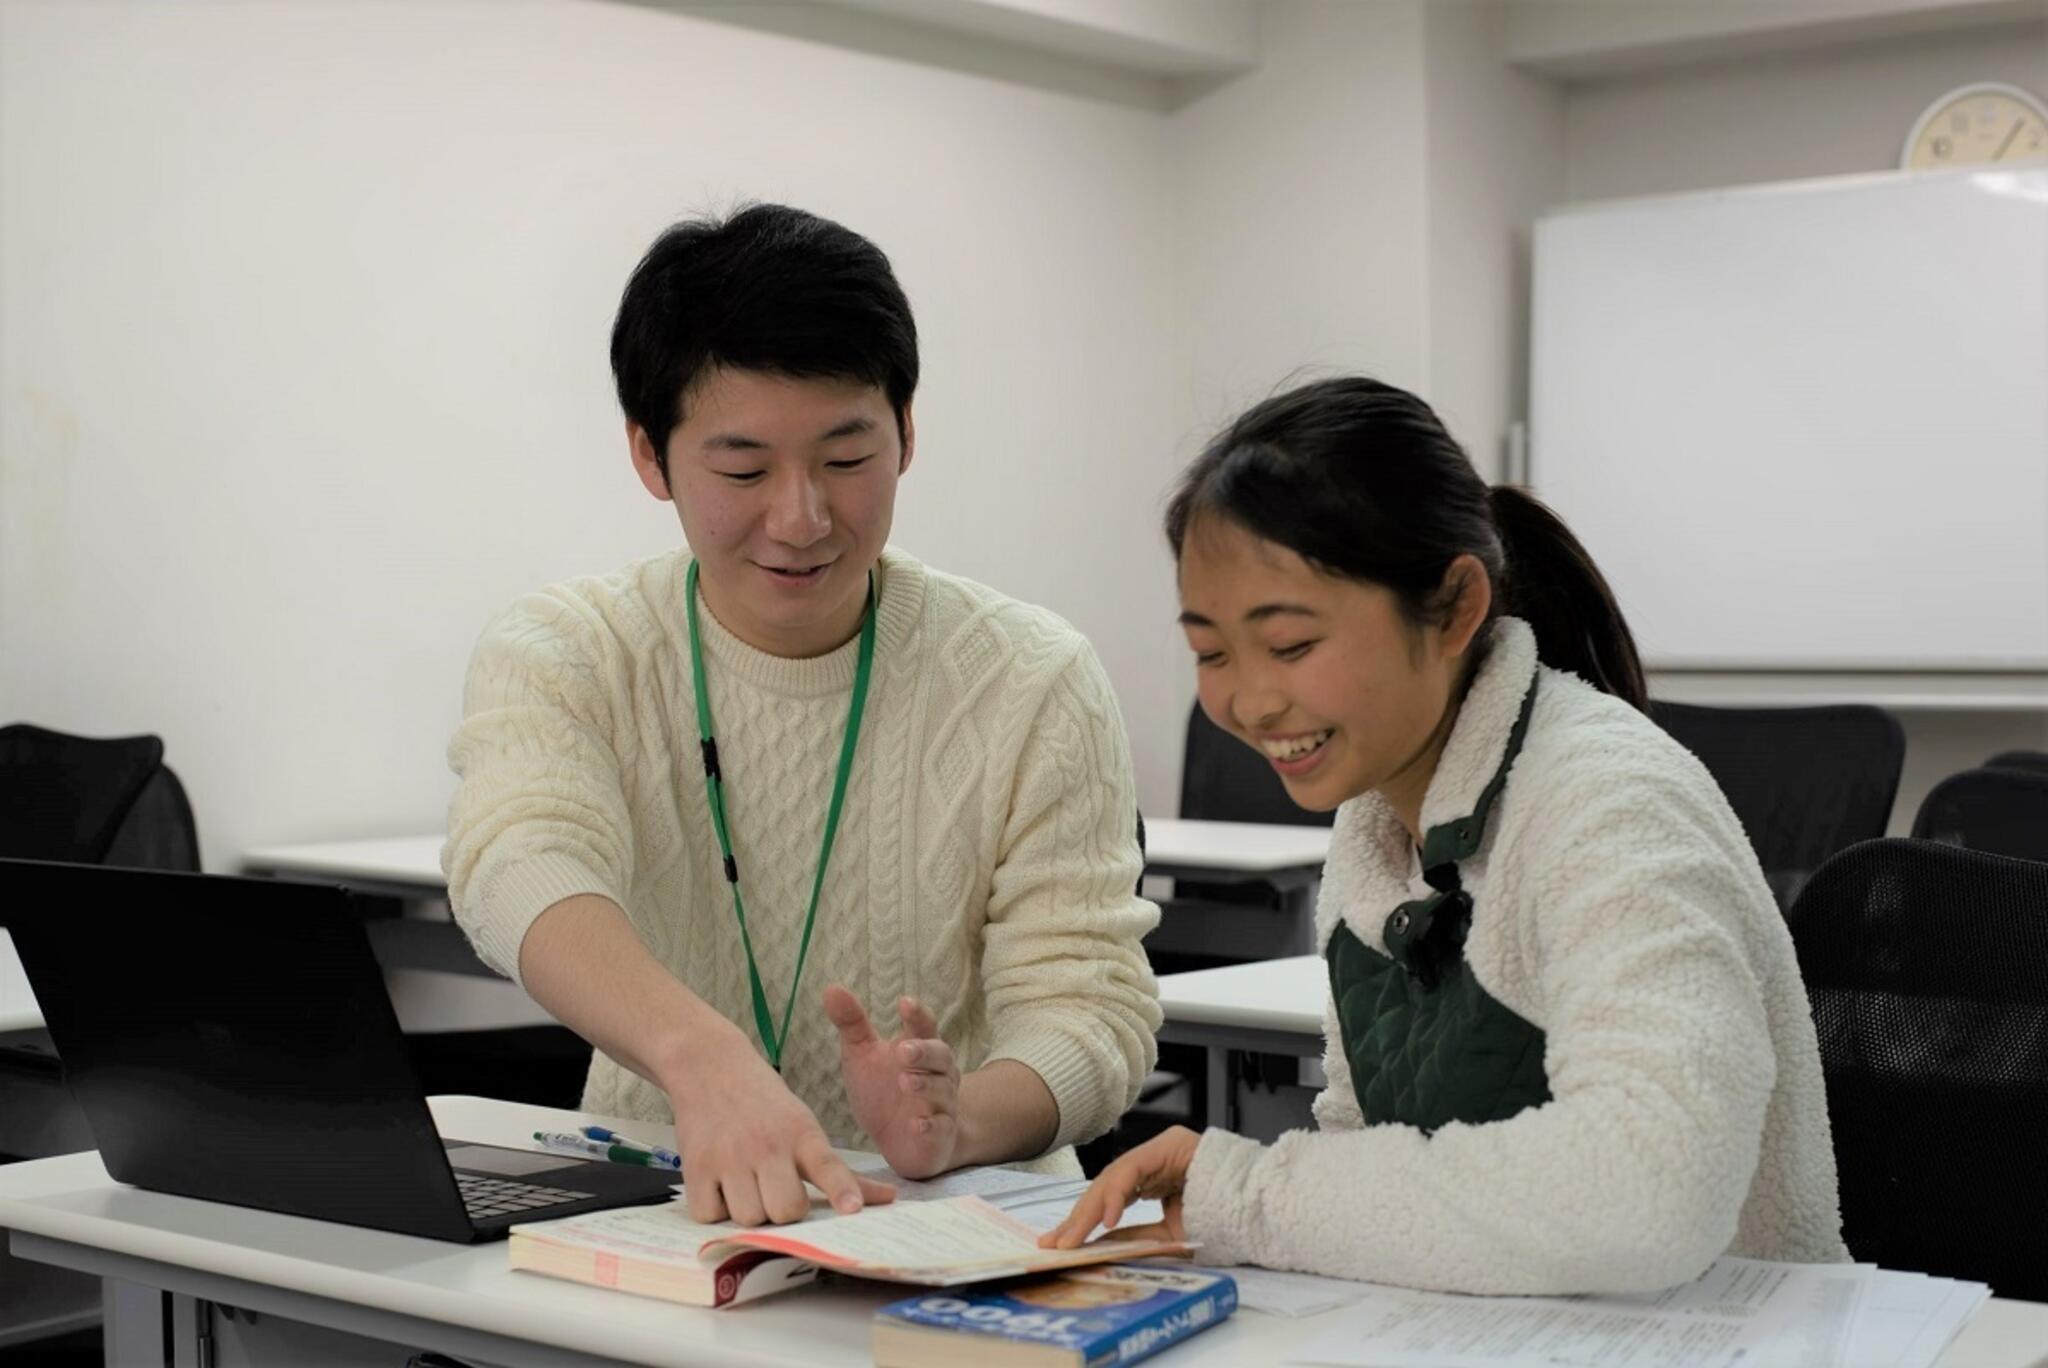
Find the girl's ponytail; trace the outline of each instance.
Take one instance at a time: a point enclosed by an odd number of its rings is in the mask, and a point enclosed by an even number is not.
[[[1553,511],[1524,489],[1503,485],[1490,490],[1493,517],[1505,549],[1505,583],[1498,587],[1502,611],[1529,622],[1537,641],[1539,658],[1552,667],[1580,675],[1598,688],[1647,712],[1647,690],[1636,646],[1613,592],[1584,547]]]

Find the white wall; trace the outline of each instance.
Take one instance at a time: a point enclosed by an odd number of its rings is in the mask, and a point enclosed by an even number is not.
[[[1503,478],[1505,436],[1510,424],[1527,418],[1530,255],[1530,228],[1537,214],[1562,200],[1565,187],[1565,97],[1557,85],[1509,66],[1505,47],[1511,6],[1499,0],[1440,0],[1426,6],[1428,381],[1425,394],[1489,482]]]
[[[1130,716],[1144,802],[1170,808],[1177,778],[1182,661],[1154,513],[1185,423],[1170,336],[1175,284],[1166,129],[1156,110],[644,9],[585,3],[13,3],[0,15],[0,715],[93,734],[158,731],[193,795],[211,868],[257,843],[437,829],[451,784],[442,757],[470,644],[489,611],[526,588],[672,545],[679,532],[630,475],[605,360],[610,314],[637,254],[674,216],[751,197],[787,199],[843,220],[892,253],[925,334],[919,462],[902,489],[896,539],[932,562],[1061,610],[1098,644]]]
[[[1566,103],[1569,197],[1585,200],[1896,168],[1902,143],[1920,112],[1954,86],[1981,80],[2009,81],[2048,97],[2048,25],[1988,28],[1718,62],[1572,85]]]
[[[1954,86],[1977,80],[2006,80],[2048,97],[2048,28],[2038,23],[1869,42],[1676,68],[1571,85],[1565,100],[1567,183],[1572,200],[1677,192],[1716,186],[1891,169],[1913,120],[1929,103]],[[1965,713],[1916,711],[1899,714],[1907,732],[1906,767],[1892,821],[1893,834],[1904,834],[1927,791],[1941,778],[2007,748],[2048,749],[2048,719],[2037,713]]]
[[[1573,78],[1811,48],[1839,48],[1865,39],[1937,35],[1972,27],[2048,20],[2048,5],[2041,0],[1690,0],[1525,0],[1512,6],[1506,35],[1510,59],[1531,70]]]
[[[1356,369],[1413,387],[1427,379],[1423,82],[1421,5],[1416,1],[1360,4],[1329,0],[1270,0],[1262,15],[1260,68],[1190,99],[1172,118],[1179,286],[1189,405],[1201,435],[1304,370]]]

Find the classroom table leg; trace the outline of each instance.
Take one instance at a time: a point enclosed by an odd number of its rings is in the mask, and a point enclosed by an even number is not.
[[[1220,1045],[1211,1045],[1207,1052],[1207,1124],[1212,1128],[1232,1129],[1235,1120],[1236,1100],[1234,1087],[1236,1051]]]

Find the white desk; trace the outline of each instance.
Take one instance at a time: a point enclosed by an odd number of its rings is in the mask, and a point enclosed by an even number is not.
[[[1312,916],[1309,897],[1328,852],[1330,832],[1327,827],[1146,819],[1146,874],[1213,883],[1263,882],[1281,891],[1279,908],[1202,904],[1184,905],[1147,943],[1155,953],[1186,953],[1239,959],[1306,948]],[[241,865],[246,873],[290,879],[339,882],[364,892],[412,900],[443,898],[447,892],[439,861],[442,835],[417,836],[262,847],[245,852]],[[488,974],[459,939],[442,928],[417,923],[373,928],[380,958],[393,968],[428,969],[452,973]]]
[[[1264,877],[1302,873],[1313,875],[1327,857],[1330,835],[1327,827],[1236,823],[1146,818],[1147,872],[1171,875]],[[446,891],[440,864],[441,834],[370,840],[357,840],[262,847],[245,852],[241,864],[248,873],[286,877],[330,879],[371,890],[394,889],[410,896],[442,896]]]
[[[446,882],[440,866],[441,834],[370,840],[358,840],[274,846],[248,850],[242,857],[242,868],[246,873],[289,878],[330,880],[371,892],[384,892],[407,898],[440,898],[446,895]]]
[[[1183,1025],[1208,1027],[1220,1032],[1279,1033],[1298,1043],[1313,1036],[1316,1053],[1320,1053],[1328,983],[1326,963],[1318,956],[1304,955],[1164,976],[1159,979],[1160,999],[1167,1021]]]
[[[1205,1093],[1208,1125],[1242,1130],[1236,1086],[1245,1054],[1292,1056],[1304,1086],[1322,1085],[1323,1011],[1328,988],[1325,961],[1310,954],[1160,976],[1158,981],[1164,1020],[1158,1036],[1161,1042],[1197,1046],[1207,1050]]]
[[[94,1152],[0,1168],[0,1223],[10,1227],[17,1255],[117,1279],[108,1346],[122,1364],[159,1361],[165,1335],[156,1288],[174,1294],[170,1331],[177,1360],[192,1362],[201,1325],[218,1341],[233,1338],[253,1362],[359,1361],[379,1342],[507,1365],[593,1365],[607,1361],[665,1365],[754,1365],[796,1368],[869,1365],[868,1320],[877,1306],[907,1293],[901,1288],[836,1281],[726,1312],[685,1307],[508,1270],[503,1243],[460,1246],[200,1202],[122,1187],[109,1181]],[[1328,1316],[1288,1319],[1243,1310],[1225,1324],[1171,1350],[1161,1361],[1177,1368],[1229,1368],[1282,1362],[1291,1348],[1320,1334]],[[2048,1341],[2048,1305],[1994,1301],[1981,1312],[1942,1360],[1942,1368],[2035,1368]],[[556,1129],[599,1118],[471,1098],[436,1098],[431,1105],[445,1134],[513,1144],[536,1128]],[[207,1311],[206,1303],[257,1311],[257,1324]],[[627,1131],[654,1139],[659,1128],[615,1121]]]
[[[1180,877],[1208,877],[1214,881],[1218,875],[1265,878],[1277,875],[1304,874],[1313,877],[1327,858],[1331,832],[1329,827],[1204,821],[1146,817],[1146,871]]]

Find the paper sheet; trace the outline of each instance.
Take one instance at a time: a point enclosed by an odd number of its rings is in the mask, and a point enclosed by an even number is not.
[[[1007,1214],[1039,1234],[1052,1230],[1064,1220],[1087,1186],[1080,1180],[1072,1180],[1071,1191],[1026,1194],[1023,1201],[999,1203]],[[1162,1221],[1165,1216],[1161,1204],[1154,1200],[1143,1200],[1129,1205],[1119,1223],[1120,1227],[1134,1227]]]
[[[1844,1361],[1847,1368],[1932,1368],[1974,1314],[1991,1298],[1991,1289],[1983,1283],[1955,1280],[1913,1272],[1882,1269],[1873,1264],[1858,1264],[1867,1274],[1865,1291]]]
[[[1301,1273],[1271,1270],[1252,1266],[1235,1266],[1213,1270],[1229,1274],[1236,1281],[1240,1308],[1295,1318],[1313,1315],[1361,1300],[1375,1290],[1371,1284]]]
[[[1841,1363],[1867,1274],[1851,1265],[1798,1265],[1723,1258],[1692,1284],[1645,1296],[1562,1298],[1484,1298],[1371,1287],[1359,1306],[1338,1315],[1329,1331],[1294,1355],[1291,1362],[1378,1368],[1505,1368],[1509,1365],[1598,1365],[1603,1368],[1832,1368]]]
[[[1006,1199],[1070,1188],[1078,1192],[1086,1189],[1082,1181],[1070,1177],[1029,1172],[998,1166],[963,1169],[928,1180],[905,1179],[895,1174],[878,1155],[849,1166],[858,1174],[892,1184],[896,1188],[898,1201],[926,1201],[966,1195],[985,1197],[998,1206],[1007,1208],[1012,1203]]]

